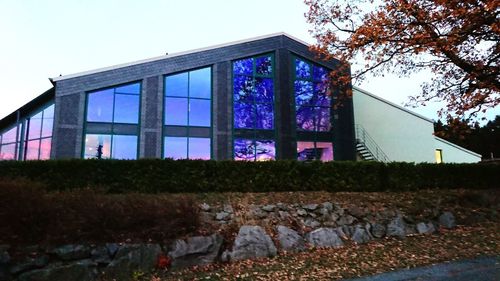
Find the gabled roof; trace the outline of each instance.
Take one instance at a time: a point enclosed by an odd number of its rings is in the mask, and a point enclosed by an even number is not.
[[[185,55],[206,51],[229,46],[270,38],[275,37],[281,36],[285,36],[302,44],[309,46],[309,44],[288,34],[283,32],[278,32],[280,33],[275,33],[241,40],[220,44],[207,47],[190,50],[182,52],[174,53],[142,60],[120,64],[116,65],[82,72],[50,78],[49,78],[52,83],[72,78],[83,76],[116,69],[130,66],[152,62],[175,57]]]

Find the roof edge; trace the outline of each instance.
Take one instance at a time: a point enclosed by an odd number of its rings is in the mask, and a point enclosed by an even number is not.
[[[434,123],[434,120],[431,119],[420,114],[414,112],[402,106],[396,104],[390,101],[380,97],[374,94],[355,86],[352,86],[352,88],[367,95],[387,104],[392,106],[398,109],[402,110],[419,118],[429,122]]]
[[[265,39],[275,37],[281,36],[285,36],[302,44],[309,46],[310,44],[306,42],[288,34],[284,32],[279,32],[255,37],[239,40],[229,42],[195,49],[154,57],[149,58],[116,65],[109,66],[76,73],[49,78],[49,79],[53,84],[59,81],[78,77],[97,73],[140,64],[157,61],[165,59],[199,52],[206,51],[229,46]]]
[[[473,155],[477,157],[482,158],[482,155],[467,149],[456,144],[455,144],[443,139],[436,136],[433,137],[436,139],[436,140],[444,143],[454,147],[465,152]]]

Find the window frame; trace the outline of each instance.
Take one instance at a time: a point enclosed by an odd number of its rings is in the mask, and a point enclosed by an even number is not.
[[[55,109],[55,103],[48,103],[38,109],[40,110],[35,111],[27,117],[25,119],[22,123],[23,123],[23,131],[21,139],[21,160],[29,161],[36,160],[46,160],[51,159],[52,151],[52,141],[54,133]],[[45,113],[46,109],[50,108],[52,106],[54,107],[53,111],[52,124],[52,131],[50,136],[43,136],[43,127],[45,123]],[[31,119],[39,113],[42,114],[39,133],[36,138],[30,138],[30,131]],[[39,140],[38,147],[38,154],[36,159],[27,159],[28,150],[28,146],[30,141],[36,141]],[[49,157],[48,159],[40,159],[41,153],[41,149],[42,141],[46,139],[51,139],[51,147]]]

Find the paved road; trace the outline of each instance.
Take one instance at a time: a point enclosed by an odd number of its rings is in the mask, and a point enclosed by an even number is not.
[[[348,281],[422,281],[426,280],[433,281],[500,281],[500,256],[494,257],[483,257],[470,260],[466,260],[444,263],[435,265],[384,273],[367,277],[345,280]]]

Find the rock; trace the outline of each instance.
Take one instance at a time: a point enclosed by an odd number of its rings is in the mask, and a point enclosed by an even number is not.
[[[368,231],[363,227],[359,225],[355,228],[355,229],[353,234],[351,238],[354,241],[359,244],[365,243],[371,240],[372,238]]]
[[[337,234],[337,232],[332,228],[320,228],[310,232],[306,235],[306,240],[312,245],[318,247],[339,247],[343,246],[343,242],[342,241]]]
[[[343,215],[345,216],[341,216],[337,221],[337,224],[340,225],[349,225],[353,223],[356,219],[353,216],[349,215]]]
[[[313,211],[317,209],[318,205],[319,204],[307,204],[302,206],[303,208],[304,209],[309,211]]]
[[[267,212],[273,212],[276,207],[275,205],[266,205],[262,207],[262,211],[263,210]]]
[[[324,208],[319,208],[318,211],[319,214],[323,216],[321,217],[326,217],[330,216],[329,211],[328,209]]]
[[[442,227],[450,229],[455,227],[456,225],[456,223],[454,215],[450,212],[443,212],[439,217],[439,223]]]
[[[405,227],[406,227],[402,217],[401,216],[397,216],[397,217],[390,221],[387,227],[387,233],[386,231],[387,236],[390,236],[405,237],[406,233],[405,232]]]
[[[332,203],[330,202],[325,202],[321,204],[323,208],[329,211],[329,212],[333,211],[333,207],[334,208]]]
[[[281,249],[282,249],[289,252],[297,252],[305,250],[305,241],[296,231],[285,226],[279,225],[277,228],[278,236],[278,240],[280,244]]]
[[[349,238],[348,237],[344,232],[342,228],[343,227],[339,227],[335,228],[335,230],[340,238],[345,239]]]
[[[307,227],[313,228],[313,229],[318,227],[321,226],[321,223],[311,218],[307,218],[307,219],[304,220],[306,221],[302,221],[302,224]]]
[[[52,254],[55,254],[58,258],[64,261],[75,260],[89,258],[91,254],[91,250],[89,246],[85,245],[71,244],[67,245],[66,245],[50,250],[52,251],[48,251]]]
[[[92,260],[97,263],[100,264],[108,264],[111,262],[111,258],[109,254],[108,249],[104,246],[100,246],[93,249],[92,248],[91,254]]]
[[[233,207],[229,204],[224,204],[223,209],[224,212],[231,214],[234,212]]]
[[[206,265],[215,261],[220,251],[223,240],[222,236],[217,234],[209,236],[201,236],[191,237],[186,240],[176,240],[173,245],[173,249],[167,254],[173,259],[172,263],[172,267],[188,267],[198,265]]]
[[[94,266],[96,265],[89,261],[84,260],[78,262],[66,265],[55,264],[46,268],[27,272],[20,275],[18,278],[19,281],[38,281],[42,280],[59,281],[67,281],[71,280],[86,281],[92,281],[96,280],[96,272]]]
[[[412,224],[406,224],[405,227],[405,233],[408,237],[408,235],[413,235],[418,233],[416,227],[416,225]]]
[[[127,244],[119,248],[113,260],[103,271],[104,277],[108,279],[127,280],[131,277],[133,272],[141,271],[146,273],[151,271],[156,265],[158,257],[161,253],[161,247],[157,244]],[[79,280],[77,279],[67,279],[70,280]]]
[[[45,255],[39,255],[41,256],[32,257],[28,257],[10,266],[10,273],[15,274],[19,274],[19,273],[34,269],[39,269],[44,267],[48,265],[49,261],[49,257]]]
[[[211,206],[210,205],[206,203],[202,203],[200,206],[200,209],[205,212],[209,212],[211,210]]]
[[[105,246],[108,251],[109,256],[113,259],[117,252],[120,247],[117,243],[106,243],[106,245]]]
[[[435,232],[436,230],[434,226],[435,225],[430,222],[428,223],[421,222],[416,225],[417,232],[420,234],[431,234]]]
[[[371,231],[372,235],[376,238],[380,238],[384,237],[386,233],[386,229],[384,225],[379,223],[373,223],[371,227]]]
[[[307,211],[303,210],[305,209],[300,208],[298,209],[297,210],[297,214],[300,216],[306,216],[308,214]]]
[[[341,226],[341,227],[343,231],[346,235],[351,236],[354,232],[354,227],[352,226],[345,225]]]
[[[235,240],[232,251],[230,255],[231,261],[234,261],[252,258],[267,257],[271,257],[277,255],[277,250],[270,236],[266,234],[264,230],[259,226],[253,226],[245,225],[240,228],[238,235]]]
[[[281,220],[285,220],[291,217],[289,213],[286,211],[278,211],[279,217]]]
[[[259,218],[260,219],[266,218],[268,215],[268,213],[264,211],[260,208],[256,207],[258,208],[253,209],[251,212],[251,214],[255,217]]]
[[[357,218],[361,218],[365,216],[366,214],[366,212],[361,208],[357,206],[350,206],[347,211],[353,216]]]
[[[225,250],[221,255],[220,260],[221,258],[221,262],[228,262],[230,261],[230,257],[231,253],[229,250]]]
[[[216,213],[216,220],[220,221],[224,221],[229,219],[230,218],[230,214],[226,212],[222,211],[224,212],[220,212]]]
[[[288,208],[286,204],[282,203],[277,203],[276,205],[278,209],[280,209],[282,211],[288,211]]]

